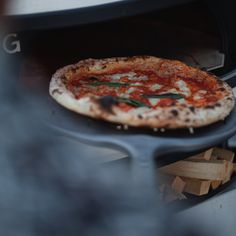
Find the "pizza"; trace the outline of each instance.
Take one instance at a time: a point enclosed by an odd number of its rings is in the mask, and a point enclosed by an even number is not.
[[[102,59],[90,59],[82,60],[75,64],[67,66],[58,70],[52,77],[49,90],[50,94],[58,103],[72,111],[91,117],[130,126],[173,129],[180,128],[201,127],[225,119],[230,113],[234,106],[235,101],[232,90],[227,84],[219,79],[214,75],[186,65],[180,61],[164,59],[151,56],[137,56],[133,57],[122,57]]]

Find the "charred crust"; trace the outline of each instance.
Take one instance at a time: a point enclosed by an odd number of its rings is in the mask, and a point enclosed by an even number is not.
[[[189,109],[191,112],[195,112],[195,108],[192,106],[190,106]]]
[[[224,89],[226,88],[222,87],[218,89],[218,91],[222,91],[222,92],[226,90]]]
[[[92,81],[97,81],[98,79],[97,78],[92,76],[92,77],[87,78]]]
[[[66,76],[64,74],[61,78],[62,82],[66,82],[67,80]]]
[[[76,73],[77,68],[72,67],[70,70],[72,73]]]
[[[220,103],[216,103],[215,106],[217,107],[221,107],[221,104]]]
[[[56,93],[60,95],[63,93],[58,89],[54,89],[52,92],[52,96],[53,95]]]
[[[143,116],[139,114],[138,113],[138,118],[141,119],[143,119]]]
[[[101,109],[102,109],[112,114],[114,114],[112,109],[113,105],[117,105],[117,102],[114,97],[110,96],[104,96],[104,97],[97,99],[97,102]]]
[[[227,100],[231,101],[234,100],[230,97],[228,97]]]
[[[171,110],[171,114],[172,112],[173,116],[177,117],[175,116],[178,116],[178,111],[176,110]]]
[[[225,83],[223,81],[216,77],[214,77],[217,81],[217,82],[219,85],[223,85]]]
[[[214,106],[209,105],[204,108],[208,109],[214,109],[216,107]]]
[[[190,119],[185,119],[185,122],[188,122],[186,123],[190,122]]]

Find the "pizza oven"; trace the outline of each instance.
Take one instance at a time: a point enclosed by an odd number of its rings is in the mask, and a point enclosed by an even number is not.
[[[76,115],[71,115],[55,107],[48,95],[48,84],[52,74],[60,67],[88,58],[101,58],[117,56],[152,55],[165,58],[181,60],[190,65],[208,71],[217,75],[231,86],[236,88],[236,73],[235,69],[236,57],[236,31],[234,26],[235,18],[234,10],[236,6],[234,0],[224,1],[173,0],[163,1],[142,0],[84,1],[53,1],[45,3],[34,3],[26,0],[22,1],[12,1],[8,8],[5,17],[10,22],[3,44],[7,58],[14,63],[14,74],[17,78],[17,82],[24,91],[36,93],[42,98],[45,109],[42,109],[47,125],[56,132],[56,136],[61,136],[76,145],[79,151],[89,149],[93,156],[91,159],[107,166],[120,165],[129,166],[132,177],[140,180],[151,188],[155,185],[155,169],[207,150],[215,145],[236,152],[236,140],[231,131],[223,139],[214,131],[219,127],[204,128],[204,133],[189,134],[187,130],[174,135],[170,148],[167,144],[166,138],[167,134],[160,134],[161,139],[148,139],[144,142],[140,141],[141,136],[135,137],[137,131],[133,131],[126,136],[134,139],[115,140],[111,131],[91,123],[86,123],[85,117],[78,121],[84,124],[78,129],[85,132],[82,136],[78,135],[79,131],[74,126]],[[208,203],[234,193],[235,180],[233,176],[230,182],[206,195],[199,197],[190,197],[184,204],[178,205],[178,212],[188,211]],[[194,141],[179,147],[177,139],[182,135],[191,138],[191,134],[204,139],[210,134],[215,137],[208,143],[198,143]],[[151,143],[159,144],[157,152],[151,152]],[[94,134],[84,128],[86,125],[98,130]],[[128,148],[129,144],[133,144],[132,148]],[[147,161],[149,155],[154,156]],[[165,152],[169,148],[173,151]],[[224,128],[220,133],[224,134]],[[125,130],[121,134],[126,135]]]

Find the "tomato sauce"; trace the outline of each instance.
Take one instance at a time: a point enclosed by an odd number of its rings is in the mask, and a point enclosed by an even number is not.
[[[150,103],[149,99],[143,95],[173,93],[167,91],[175,89],[185,100],[187,104],[190,104],[196,107],[202,107],[217,102],[222,96],[221,92],[217,92],[218,84],[216,80],[208,77],[199,79],[200,78],[175,77],[163,78],[158,76],[154,71],[131,71],[136,74],[134,79],[130,80],[128,76],[125,75],[116,80],[111,80],[110,74],[96,76],[91,78],[72,75],[70,79],[67,82],[67,88],[78,98],[91,94],[101,97],[102,96],[112,96],[117,97],[126,95],[127,99],[132,99],[143,103],[152,108],[170,106],[174,104],[178,104],[178,100],[170,97],[163,97],[155,106]],[[189,90],[189,94],[186,95],[176,83],[179,80],[184,81]],[[122,110],[127,111],[135,107],[125,103],[119,103],[119,106]],[[105,84],[93,85],[95,82],[117,83],[112,86]],[[130,73],[126,70],[114,71],[112,74]],[[200,90],[206,92],[196,99],[195,96]],[[160,88],[153,90],[151,86],[159,84]],[[130,88],[134,88],[131,92],[127,92]],[[137,79],[145,76],[147,79]],[[127,85],[115,85],[120,83],[120,84],[124,83]]]

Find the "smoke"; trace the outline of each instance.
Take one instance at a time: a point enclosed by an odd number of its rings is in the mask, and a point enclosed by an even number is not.
[[[142,186],[132,186],[129,170],[126,165],[98,165],[90,161],[87,155],[96,155],[96,153],[86,151],[85,147],[60,136],[52,131],[43,123],[40,97],[25,90],[18,79],[14,70],[14,63],[1,59],[1,68],[0,97],[1,101],[0,114],[0,235],[32,236],[37,235],[118,235],[136,236],[145,234],[153,235],[162,230],[161,220],[158,210],[161,210],[158,203],[158,198],[155,192]]]
[[[15,73],[15,64],[2,58],[1,64],[0,97],[1,101],[0,114],[0,235],[35,236],[72,236],[77,235],[100,236],[108,236],[179,235],[202,235],[202,229],[196,229],[192,223],[181,224],[172,217],[172,213],[159,199],[157,190],[141,185],[134,185],[130,176],[129,168],[126,163],[119,165],[115,164],[99,165],[91,161],[88,155],[98,155],[97,150],[86,147],[57,134],[42,122],[43,118],[40,94],[34,94],[24,88]]]

